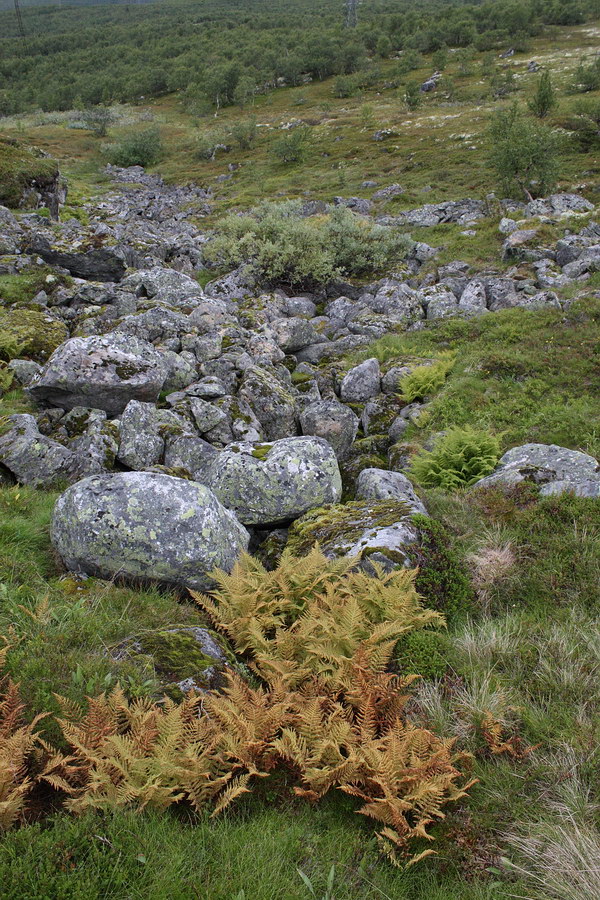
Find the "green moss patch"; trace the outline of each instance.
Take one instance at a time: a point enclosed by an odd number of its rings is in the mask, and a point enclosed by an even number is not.
[[[64,323],[52,319],[45,313],[36,310],[12,309],[0,309],[0,357],[6,361],[15,358],[26,358],[42,362],[46,360],[57,347],[69,338],[69,333]]]
[[[49,187],[58,175],[58,168],[55,160],[42,156],[40,152],[34,148],[22,146],[15,141],[5,138],[0,138],[0,204],[8,207],[17,208],[20,202],[25,189],[34,184],[39,187]]]

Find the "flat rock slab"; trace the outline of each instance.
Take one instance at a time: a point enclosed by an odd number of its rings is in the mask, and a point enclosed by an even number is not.
[[[581,496],[593,497],[600,496],[600,465],[594,457],[584,453],[555,445],[536,444],[532,443],[513,448],[504,454],[494,472],[477,482],[474,487],[478,488],[502,484],[513,485],[525,481],[540,485],[540,496],[548,496],[566,492],[571,492]]]

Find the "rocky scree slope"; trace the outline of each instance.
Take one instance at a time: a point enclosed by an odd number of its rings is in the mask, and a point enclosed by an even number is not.
[[[214,567],[230,568],[242,550],[285,545],[292,522],[292,536],[320,534],[310,522],[329,523],[325,551],[331,555],[358,555],[388,567],[411,564],[421,536],[411,517],[427,512],[406,472],[411,458],[400,443],[405,430],[422,414],[427,398],[408,403],[402,399],[401,380],[434,359],[393,359],[382,365],[375,356],[348,368],[344,358],[390,332],[423,328],[426,322],[451,317],[476,317],[519,306],[525,310],[567,307],[556,291],[571,284],[581,288],[600,267],[600,226],[589,219],[593,204],[576,194],[559,194],[527,204],[505,203],[500,228],[508,271],[475,272],[460,259],[435,268],[436,248],[415,242],[404,269],[367,285],[329,284],[316,293],[295,294],[257,284],[243,267],[200,287],[195,275],[204,270],[203,247],[208,238],[195,223],[209,209],[210,196],[201,189],[168,187],[159,177],[137,169],[110,169],[116,188],[88,208],[89,225],[75,220],[52,225],[43,216],[0,210],[0,274],[17,275],[50,263],[54,268],[32,301],[4,306],[2,325],[12,335],[9,374],[35,404],[36,412],[7,416],[0,432],[1,479],[44,488],[71,482],[55,508],[52,539],[65,564],[75,572],[207,588]],[[530,444],[510,450],[483,484],[529,480],[542,485],[542,493],[570,492],[600,498],[600,466],[591,456],[564,448]],[[427,226],[451,221],[467,228],[489,212],[485,203],[468,199],[379,218],[380,224]],[[587,224],[546,248],[535,242],[540,223],[585,213]],[[376,436],[379,452],[388,453],[389,468],[374,464],[366,445]],[[347,508],[340,501],[356,498]]]

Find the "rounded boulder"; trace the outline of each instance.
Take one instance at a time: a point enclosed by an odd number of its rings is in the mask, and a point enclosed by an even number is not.
[[[229,571],[248,545],[249,534],[232,513],[225,508],[208,488],[195,482],[151,472],[132,472],[88,477],[76,483],[60,496],[54,508],[51,533],[53,544],[68,569],[76,573],[106,578],[122,577],[136,581],[149,581],[204,590],[215,584],[209,574],[218,568]]]
[[[280,524],[297,518],[309,510],[324,504],[337,502],[341,495],[341,478],[335,453],[330,444],[322,438],[308,437],[294,437],[269,443],[257,444],[242,442],[228,445],[213,461],[207,483],[224,506],[233,511],[243,524],[252,525]]]

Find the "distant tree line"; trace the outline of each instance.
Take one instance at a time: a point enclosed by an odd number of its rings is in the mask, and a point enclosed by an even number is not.
[[[190,0],[174,0],[170,3],[104,4],[92,6],[23,6],[26,40],[20,39],[14,10],[0,13],[0,116],[36,109],[57,110],[118,102],[135,102],[173,91],[181,91],[190,107],[200,113],[234,103],[249,104],[256,93],[268,91],[283,83],[296,86],[305,80],[350,75],[364,68],[369,60],[399,51],[432,52],[452,47],[493,50],[511,45],[521,46],[545,26],[578,24],[598,13],[598,0],[500,0],[478,3],[467,0],[376,0],[360,7],[358,27],[346,28],[344,6],[337,0],[285,0],[275,7],[265,0],[209,0],[200,7]]]

